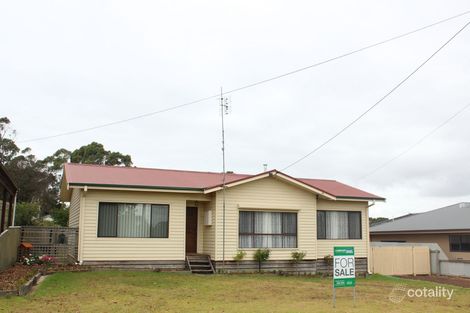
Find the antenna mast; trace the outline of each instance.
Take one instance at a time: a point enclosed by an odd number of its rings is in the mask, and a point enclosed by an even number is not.
[[[225,140],[224,119],[224,115],[227,115],[229,106],[228,105],[229,99],[223,96],[223,90],[221,86],[220,92],[220,96],[221,118],[221,124],[222,146],[222,162],[223,166],[222,189],[222,196],[223,224],[223,252],[222,250],[223,267],[225,272],[225,237],[226,219],[226,198],[225,194],[226,186],[226,175],[225,152]]]

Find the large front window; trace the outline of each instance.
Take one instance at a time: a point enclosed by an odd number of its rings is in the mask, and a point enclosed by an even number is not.
[[[99,202],[98,225],[98,237],[125,237],[148,238],[168,238],[169,206],[160,204],[143,204],[121,203],[107,203]]]
[[[317,239],[361,239],[361,212],[351,211],[317,211]]]
[[[297,213],[273,212],[249,211],[240,211],[239,218],[239,248],[297,248]]]

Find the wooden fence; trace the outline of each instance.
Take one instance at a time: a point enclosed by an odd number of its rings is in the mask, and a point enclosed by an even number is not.
[[[419,246],[383,246],[379,247],[371,247],[371,272],[386,275],[431,275],[430,255],[430,251],[429,247]]]
[[[22,243],[32,243],[32,248],[27,252],[36,255],[46,255],[53,256],[58,262],[65,263],[72,263],[76,261],[78,256],[78,228],[60,227],[23,226],[22,225],[20,239]],[[19,257],[25,252],[20,249],[19,252]]]

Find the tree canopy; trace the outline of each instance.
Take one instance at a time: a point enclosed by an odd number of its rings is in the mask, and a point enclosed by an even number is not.
[[[95,142],[80,147],[72,151],[62,148],[58,149],[54,154],[38,160],[28,147],[20,150],[15,141],[16,131],[11,128],[11,121],[5,116],[0,120],[0,161],[6,168],[8,172],[18,187],[17,206],[18,225],[27,224],[32,224],[34,219],[40,219],[43,215],[51,214],[57,224],[65,226],[68,220],[66,207],[59,200],[59,187],[63,165],[69,161],[73,163],[94,164],[102,164],[114,166],[132,166],[131,156],[120,152],[106,150],[103,144]]]

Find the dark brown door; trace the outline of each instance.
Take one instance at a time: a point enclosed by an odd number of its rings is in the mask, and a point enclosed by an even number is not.
[[[197,251],[197,227],[198,208],[196,207],[187,207],[186,210],[186,253],[196,253]]]

